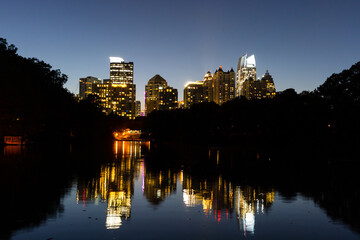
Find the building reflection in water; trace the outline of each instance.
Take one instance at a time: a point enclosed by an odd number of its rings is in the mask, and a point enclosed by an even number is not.
[[[100,173],[98,177],[85,182],[79,182],[77,196],[79,204],[85,205],[90,203],[95,204],[102,202],[107,202],[107,215],[105,224],[107,229],[116,229],[120,228],[123,222],[131,217],[131,209],[132,197],[134,193],[134,181],[142,176],[142,190],[145,197],[151,204],[157,205],[164,201],[167,197],[176,192],[178,180],[182,185],[182,195],[183,201],[186,207],[196,207],[201,206],[206,217],[214,216],[215,221],[220,222],[231,217],[235,213],[240,229],[246,234],[254,234],[255,228],[255,216],[266,212],[273,202],[275,193],[273,189],[264,189],[259,187],[243,186],[236,186],[231,182],[225,179],[220,175],[206,179],[200,180],[182,171],[178,172],[170,169],[162,170],[148,166],[146,170],[142,152],[150,147],[149,142],[125,141],[116,141],[114,144],[114,150],[115,160],[102,165]],[[219,163],[219,155],[217,151],[216,163]]]
[[[22,150],[22,146],[20,145],[7,145],[3,147],[4,151],[4,156],[7,157],[21,157]]]
[[[257,188],[250,186],[242,186],[244,187],[237,186],[235,189],[235,202],[236,216],[241,229],[246,236],[247,233],[254,234],[255,230],[255,216],[258,214],[264,214],[267,209],[271,206],[274,201],[275,192],[274,189],[266,190],[259,187]]]
[[[255,228],[255,216],[258,214],[264,214],[274,201],[275,191],[272,189],[255,188],[250,186],[235,186],[235,188],[231,182],[225,180],[220,176],[211,180],[194,180],[191,176],[184,174],[183,181],[183,202],[188,207],[202,206],[205,216],[214,215],[215,221],[220,222],[223,218],[228,219],[233,213],[235,209],[237,219],[241,230],[246,234],[254,234]]]
[[[144,193],[147,200],[151,203],[155,205],[159,204],[167,197],[171,194],[176,192],[177,177],[177,173],[169,169],[170,170],[164,171],[156,171],[146,170],[144,176]]]
[[[200,181],[194,180],[191,176],[184,174],[183,181],[183,200],[186,206],[189,207],[202,206],[203,210],[206,215],[214,214],[216,220],[220,222],[223,217],[228,218],[231,213],[232,213],[234,204],[233,201],[233,188],[232,183],[225,180],[220,176],[212,180],[204,180]]]
[[[115,160],[101,166],[100,176],[89,181],[82,186],[79,183],[78,188],[77,197],[79,204],[81,201],[84,205],[88,203],[97,203],[100,201],[107,202],[107,206],[106,229],[115,229],[120,228],[123,220],[127,220],[131,215],[131,201],[134,191],[134,178],[138,178],[143,170],[143,166],[141,148],[145,146],[146,148],[146,144],[139,141],[114,141],[114,148]]]

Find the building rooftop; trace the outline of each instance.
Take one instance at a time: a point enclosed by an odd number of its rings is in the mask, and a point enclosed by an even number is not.
[[[158,74],[155,75],[155,76],[151,78],[148,82],[148,84],[156,84],[167,85],[167,81],[162,77]]]
[[[110,61],[110,63],[120,63],[125,62],[123,61],[125,60],[120,57],[109,57]]]

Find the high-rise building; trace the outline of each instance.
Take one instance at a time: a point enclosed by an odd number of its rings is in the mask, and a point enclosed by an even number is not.
[[[159,110],[172,110],[177,108],[178,106],[178,93],[177,89],[173,88],[169,86],[164,86],[166,87],[159,87]]]
[[[96,86],[95,94],[98,96],[100,106],[101,106],[103,112],[107,114],[111,113],[112,111],[112,106],[111,95],[110,91],[111,83],[109,79],[104,79],[102,83],[98,83]]]
[[[242,85],[242,95],[240,96],[244,97],[249,100],[254,99],[261,99],[261,87],[260,80],[255,80],[252,78],[248,78],[250,79],[245,80]]]
[[[135,85],[133,84],[120,84],[112,83],[109,89],[111,100],[112,112],[120,116],[126,117],[130,119],[135,119],[136,115],[135,114]]]
[[[140,101],[136,101],[135,104],[135,116],[137,117],[141,116],[141,102]]]
[[[167,85],[167,81],[159,75],[157,74],[150,79],[145,87],[145,112],[146,116],[155,110],[167,110],[176,109],[178,106],[178,90]]]
[[[133,62],[126,63],[122,58],[116,57],[110,57],[110,79],[104,79],[103,82],[99,79],[93,77],[81,78],[79,83],[80,85],[80,100],[91,93],[97,95],[99,103],[104,113],[108,114],[112,113],[117,115],[126,117],[133,120],[136,116],[135,109],[136,86],[133,82]]]
[[[89,94],[95,94],[95,89],[97,84],[101,83],[101,79],[95,77],[89,76],[85,77],[87,78],[80,78],[79,83],[79,100],[83,100],[86,99]]]
[[[112,101],[112,110],[115,114],[133,119],[135,118],[135,106],[136,86],[133,82],[133,76],[134,62],[125,62],[122,58],[118,57],[110,57],[110,79],[111,83],[110,90]]]
[[[207,80],[206,86],[207,84],[208,94],[208,101],[210,102],[212,101],[220,105],[221,105],[226,102],[235,98],[235,73],[233,69],[229,70],[226,72],[224,72],[221,65],[218,70],[217,68],[215,72],[212,76],[212,80]]]
[[[147,115],[153,111],[154,110],[159,110],[159,88],[163,88],[167,86],[167,83],[165,79],[160,76],[160,75],[157,74],[149,80],[147,85],[145,87],[145,114]]]
[[[213,101],[214,96],[213,95],[213,90],[215,86],[214,83],[215,82],[211,80],[213,80],[213,76],[209,70],[205,75],[203,80],[204,82],[204,87],[206,88],[207,94],[207,100],[210,101],[208,102]]]
[[[185,108],[189,108],[192,104],[196,103],[207,102],[214,102],[220,105],[226,102],[235,98],[235,73],[232,68],[226,72],[224,72],[221,65],[218,70],[217,68],[214,74],[209,71],[204,75],[204,81],[190,82],[185,85],[184,94],[184,98]]]
[[[263,97],[264,98],[272,98],[276,96],[276,90],[274,82],[272,77],[269,73],[267,69],[266,72],[262,77],[261,79],[263,91],[264,92]]]
[[[208,102],[208,93],[207,88],[204,84],[205,81],[197,81],[195,82],[189,82],[185,85],[184,92],[184,107],[186,108],[190,108],[191,106],[192,105],[197,103]]]
[[[119,57],[110,57],[110,79],[112,83],[121,84],[133,84],[133,73],[134,63],[132,62],[127,63],[123,61],[125,60]]]
[[[237,72],[236,96],[237,97],[245,96],[245,94],[243,85],[245,81],[251,78],[252,78],[253,81],[256,81],[256,67],[255,56],[253,55],[247,57],[247,54],[246,54],[239,58]]]
[[[276,93],[275,85],[272,77],[267,70],[265,74],[262,78],[263,79],[254,80],[251,78],[248,79],[243,83],[242,88],[243,95],[242,96],[246,97],[248,100],[257,99],[271,98],[275,97]]]

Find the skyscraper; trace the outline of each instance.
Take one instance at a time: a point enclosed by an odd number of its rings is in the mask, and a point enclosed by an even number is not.
[[[119,84],[133,84],[133,71],[134,63],[132,62],[127,63],[123,61],[125,60],[119,57],[110,57],[110,79],[112,83]]]
[[[205,75],[203,80],[204,84],[205,89],[206,87],[207,96],[207,100],[208,102],[212,101],[213,97],[213,91],[212,91],[214,87],[213,76],[209,70]]]
[[[108,114],[112,112],[112,102],[111,95],[110,91],[111,83],[110,79],[104,79],[102,83],[98,83],[96,86],[95,94],[97,95],[99,99],[99,103],[102,109],[102,112]]]
[[[134,62],[124,62],[123,58],[117,57],[110,57],[110,79],[111,85],[109,90],[111,95],[112,101],[112,109],[115,114],[122,116],[130,118],[128,119],[133,119],[136,117],[135,112],[135,106],[136,86],[133,82],[133,74]]]
[[[80,78],[79,84],[80,86],[80,100],[86,98],[90,94],[96,94],[98,102],[101,107],[103,112],[107,114],[111,113],[131,119],[135,119],[136,115],[135,102],[136,90],[136,86],[133,82],[133,62],[126,63],[121,57],[110,57],[110,79],[104,79],[102,83],[100,79],[92,77]]]
[[[242,86],[242,91],[243,95],[242,96],[246,97],[248,100],[257,99],[271,98],[275,97],[276,93],[275,85],[272,77],[267,70],[265,74],[266,75],[263,75],[262,79],[254,80],[251,78],[245,80]]]
[[[256,67],[255,56],[253,55],[247,57],[247,54],[246,54],[239,58],[237,72],[236,96],[237,97],[245,96],[243,85],[245,81],[251,78],[255,81],[257,79],[256,76]]]
[[[224,72],[221,65],[218,70],[217,68],[213,75],[209,70],[204,77],[204,81],[190,82],[185,85],[184,92],[184,98],[185,108],[189,108],[192,104],[196,103],[207,102],[214,102],[220,105],[226,102],[235,98],[235,73],[233,69]]]
[[[145,87],[145,112],[146,116],[155,110],[171,110],[177,108],[178,104],[178,90],[167,85],[167,81],[158,74],[150,79]]]
[[[218,70],[217,68],[215,72],[212,76],[212,79],[207,81],[206,85],[208,86],[208,92],[209,96],[208,101],[210,102],[212,101],[220,105],[221,105],[226,102],[235,98],[235,73],[233,69],[229,70],[226,72],[224,72],[221,65]]]
[[[167,86],[167,83],[165,79],[160,76],[160,75],[157,74],[149,80],[147,85],[145,87],[145,114],[147,115],[153,111],[154,110],[158,110],[159,108],[159,87],[163,88]]]
[[[161,110],[172,110],[177,108],[178,106],[178,93],[177,89],[173,88],[169,86],[164,86],[166,87],[159,87],[159,105],[158,109]]]
[[[79,99],[81,100],[86,99],[86,97],[90,94],[95,94],[95,89],[97,84],[101,83],[101,79],[95,77],[89,76],[85,77],[87,78],[80,78],[79,83]]]
[[[141,102],[140,101],[136,101],[135,104],[135,116],[137,117],[141,116]]]
[[[261,82],[263,94],[263,98],[271,98],[275,97],[276,93],[276,91],[275,84],[272,77],[269,73],[267,69],[266,72],[263,76],[262,75]]]
[[[208,93],[207,88],[204,84],[204,81],[197,81],[195,82],[189,82],[185,85],[184,92],[184,107],[186,108],[190,108],[191,106],[192,105],[197,103],[208,102]]]

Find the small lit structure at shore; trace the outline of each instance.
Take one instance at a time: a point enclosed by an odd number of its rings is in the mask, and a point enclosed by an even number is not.
[[[22,137],[20,136],[5,136],[4,139],[4,143],[7,145],[21,145],[23,144]]]
[[[121,130],[117,130],[113,132],[113,135],[116,140],[141,140],[141,130],[132,130],[128,128],[127,129]]]

